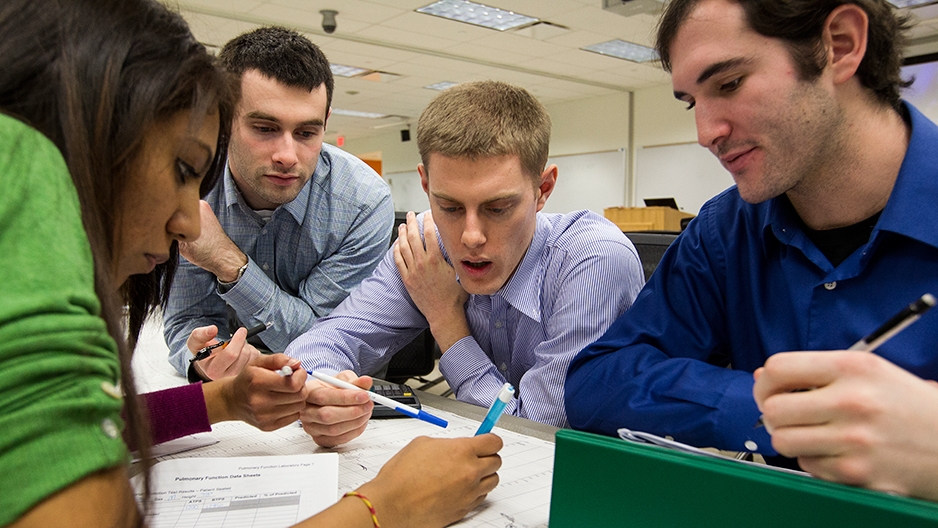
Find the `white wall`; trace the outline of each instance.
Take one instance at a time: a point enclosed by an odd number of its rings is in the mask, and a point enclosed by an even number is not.
[[[674,197],[682,211],[697,215],[701,205],[712,197],[734,184],[732,177],[712,154],[698,144],[693,110],[686,110],[687,104],[674,99],[672,87],[668,84],[637,91],[635,95],[635,136],[633,172],[635,176],[631,194],[631,206],[643,206],[643,198]]]
[[[635,148],[650,146],[692,142],[697,140],[694,112],[686,110],[686,104],[674,99],[672,85],[668,83],[654,87],[635,91]]]
[[[421,162],[416,140],[416,126],[411,129],[411,140],[406,142],[401,141],[400,132],[401,128],[392,127],[375,136],[347,141],[344,149],[356,155],[379,152],[381,156],[383,177],[390,187],[395,210],[420,212],[429,208],[429,203],[421,187],[416,167]]]
[[[629,96],[626,92],[563,103],[547,107],[552,123],[550,156],[559,156],[616,150],[629,147]]]

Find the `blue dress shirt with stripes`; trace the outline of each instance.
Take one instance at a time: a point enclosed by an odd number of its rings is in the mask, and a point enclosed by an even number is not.
[[[644,283],[642,267],[633,245],[614,224],[592,212],[581,211],[563,215],[538,213],[535,235],[515,274],[493,295],[469,295],[466,312],[471,335],[456,342],[442,357],[439,368],[459,400],[488,407],[506,380],[516,387],[516,396],[504,412],[560,427],[567,425],[563,402],[565,376],[569,362],[577,352],[601,335],[616,317],[628,309]],[[429,325],[411,300],[393,259],[393,251],[389,251],[378,267],[330,316],[320,319],[311,329],[288,347],[286,354],[301,359],[305,368],[333,373],[347,368],[359,373],[374,371]],[[422,228],[422,214],[417,218]]]
[[[313,175],[295,199],[277,208],[267,222],[246,204],[227,167],[224,176],[206,198],[227,235],[249,258],[248,268],[234,286],[225,291],[211,273],[193,265],[181,257],[164,316],[164,334],[170,350],[170,363],[185,376],[191,354],[185,345],[188,335],[197,327],[215,323],[219,329],[219,339],[227,339],[227,304],[235,311],[242,325],[249,327],[272,321],[274,326],[258,336],[269,349],[279,352],[348,296],[349,292],[371,273],[387,250],[394,214],[389,188],[381,178],[362,161],[336,147],[324,144]]]

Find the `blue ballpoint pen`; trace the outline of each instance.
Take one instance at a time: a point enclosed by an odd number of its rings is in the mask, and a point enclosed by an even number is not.
[[[337,387],[345,389],[363,391],[367,393],[370,399],[374,402],[388,407],[408,416],[445,428],[449,425],[447,421],[432,415],[423,410],[419,410],[404,404],[383,396],[356,386],[352,384],[322,373],[314,371],[307,371],[309,375],[324,382]]]
[[[489,433],[503,413],[504,409],[514,396],[514,387],[509,383],[505,383],[500,390],[475,435],[479,435]]]

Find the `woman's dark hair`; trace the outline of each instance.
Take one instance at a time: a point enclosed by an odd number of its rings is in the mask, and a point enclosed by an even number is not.
[[[821,40],[823,26],[829,14],[840,5],[855,4],[867,13],[869,20],[867,51],[857,71],[857,75],[862,84],[874,92],[878,100],[894,108],[899,108],[900,89],[907,87],[912,83],[901,78],[902,54],[905,32],[909,26],[909,16],[898,12],[895,7],[885,0],[733,0],[743,8],[748,26],[760,35],[781,40],[787,47],[802,79],[808,81],[816,79],[821,73],[826,61],[826,51]],[[656,48],[666,71],[671,71],[670,48],[678,31],[700,0],[671,0],[658,25]]]
[[[153,0],[2,0],[0,8],[0,110],[36,128],[56,145],[65,159],[80,200],[83,224],[94,256],[95,288],[108,329],[118,343],[130,441],[148,453],[148,423],[137,401],[129,360],[145,318],[165,301],[178,259],[178,245],[173,242],[170,260],[148,275],[133,276],[121,286],[114,275],[115,243],[119,236],[121,206],[129,177],[140,159],[145,134],[153,125],[189,109],[194,131],[207,115],[218,115],[220,130],[215,160],[201,187],[205,195],[224,168],[228,133],[236,95],[230,77],[195,39],[182,17]]]

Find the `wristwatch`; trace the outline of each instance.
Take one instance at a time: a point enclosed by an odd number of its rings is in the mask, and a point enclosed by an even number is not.
[[[222,281],[218,279],[219,285],[230,287],[237,283],[241,279],[247,268],[249,264],[250,260],[249,260],[245,264],[238,269],[238,272],[236,277],[233,281],[229,282]]]

